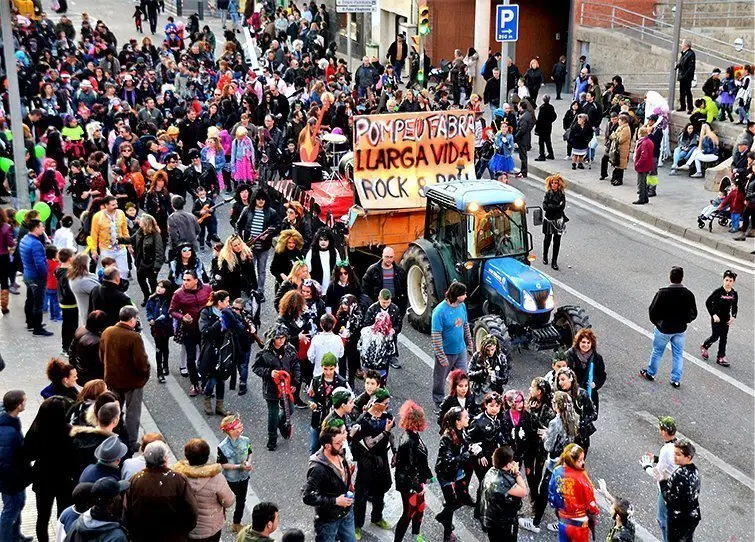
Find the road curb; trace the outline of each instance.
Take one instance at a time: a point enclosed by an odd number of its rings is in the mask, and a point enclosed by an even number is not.
[[[641,207],[619,201],[587,186],[583,183],[573,182],[561,172],[561,174],[569,183],[569,189],[575,193],[589,198],[608,207],[633,217],[644,223],[714,249],[726,254],[751,262],[755,261],[751,252],[750,242],[744,242],[741,247],[733,246],[714,237],[707,235],[696,226],[692,228],[686,228],[665,218],[655,216]],[[534,165],[528,165],[528,170],[535,175],[545,178],[554,173]]]

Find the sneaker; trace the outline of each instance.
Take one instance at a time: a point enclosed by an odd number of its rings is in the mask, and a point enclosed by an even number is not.
[[[269,451],[275,451],[277,448],[277,443],[272,441],[268,441],[266,446]]]
[[[547,161],[546,160],[546,158],[544,156],[540,157],[540,156],[536,158],[535,157],[534,161],[541,162]]]
[[[166,379],[164,375],[159,375],[158,378],[158,382],[162,384],[166,383]]]
[[[534,524],[532,518],[526,517],[520,517],[518,520],[519,526],[524,529],[530,531],[534,533],[540,533],[540,528]]]
[[[558,523],[556,522],[552,522],[554,523],[548,523],[546,527],[547,527],[547,530],[554,532],[558,532]]]
[[[402,367],[402,365],[395,360],[391,360],[390,362],[390,366],[395,369],[401,369]]]
[[[362,538],[362,529],[360,528],[355,528],[355,533],[354,533],[356,541],[357,540],[361,540]]]
[[[689,177],[694,178],[703,178],[704,176],[705,175],[701,172],[696,172]]]
[[[239,388],[238,395],[241,396],[245,395],[247,392],[247,386],[245,385],[240,385]]]
[[[45,336],[45,337],[55,335],[50,331],[42,327],[43,328],[40,328],[34,329],[32,334],[36,336]]]
[[[189,375],[188,370],[184,369],[181,369],[180,371],[180,375],[183,377],[188,377]]]
[[[379,521],[372,521],[371,523],[376,526],[380,528],[385,530],[389,530],[391,529],[391,525],[384,519],[380,519]]]
[[[567,155],[562,159],[566,160],[570,160],[571,158],[571,156],[569,155]]]
[[[191,386],[189,390],[188,395],[191,397],[196,397],[199,393],[199,391],[198,386]]]
[[[572,170],[576,170],[577,169],[576,164],[577,163],[572,163],[571,166],[572,166]]]
[[[643,369],[639,371],[639,375],[645,379],[649,381],[655,381],[655,376],[648,373],[646,369]]]
[[[20,295],[20,287],[17,285],[11,285],[9,289],[10,293],[14,295]]]
[[[68,357],[68,352],[65,350],[63,348],[59,354],[59,357]]]
[[[670,385],[673,387],[678,389],[680,386],[680,382],[676,381],[670,381]]]
[[[427,542],[424,536],[420,534],[419,534],[415,536],[415,542]]]
[[[725,357],[718,357],[716,361],[717,364],[723,367],[730,367],[730,364]]]
[[[704,360],[708,360],[709,358],[709,353],[707,347],[706,347],[703,345],[701,345],[700,348],[700,352],[701,356]]]

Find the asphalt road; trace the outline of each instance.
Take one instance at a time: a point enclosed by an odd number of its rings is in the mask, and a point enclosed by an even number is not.
[[[637,522],[655,536],[655,483],[640,470],[637,459],[645,452],[657,453],[660,443],[652,419],[663,414],[676,416],[681,432],[708,452],[697,460],[703,475],[701,540],[717,541],[753,538],[752,525],[744,518],[752,499],[753,417],[752,382],[753,272],[739,270],[740,315],[730,336],[729,353],[732,368],[719,370],[715,363],[686,361],[682,387],[677,390],[667,385],[670,361],[668,352],[655,383],[648,383],[638,377],[636,372],[647,364],[650,346],[647,307],[656,289],[666,284],[669,267],[679,264],[685,268],[687,285],[696,295],[701,316],[690,326],[684,351],[697,358],[698,347],[709,331],[703,301],[716,285],[726,265],[701,253],[688,252],[675,239],[657,237],[640,226],[599,215],[567,199],[570,221],[560,257],[561,271],[544,270],[553,278],[557,304],[580,304],[587,310],[607,364],[608,381],[601,393],[601,413],[588,458],[588,470],[593,480],[605,478],[612,493],[629,498],[635,505]],[[313,511],[301,502],[300,492],[307,466],[308,411],[294,412],[295,436],[272,453],[265,449],[266,410],[259,379],[251,375],[249,394],[243,397],[227,393],[227,408],[240,412],[255,450],[252,488],[260,498],[276,501],[282,509],[281,524],[311,532]],[[218,417],[206,417],[201,411],[201,400],[186,397],[187,380],[177,376],[177,348],[173,348],[172,374],[167,387],[150,380],[144,401],[178,458],[186,440],[210,428],[219,439]],[[431,411],[430,387],[432,379],[429,338],[406,325],[401,350],[403,369],[391,371],[389,384],[394,412],[407,397],[415,400]],[[549,352],[516,352],[510,387],[526,390],[532,378],[549,371]],[[468,532],[460,537],[467,540],[485,539],[467,508],[457,515]],[[429,540],[439,540],[442,532],[428,510],[423,529]],[[541,189],[518,182],[529,203],[538,204],[542,197]],[[434,460],[438,442],[436,427],[432,424],[425,437]],[[400,505],[394,492],[385,515],[394,522],[400,514]],[[263,304],[262,323],[274,320],[271,303]],[[549,532],[535,536],[523,531],[521,540],[551,540]],[[599,537],[609,529],[607,513],[602,514],[598,530]],[[533,230],[535,253],[541,254],[541,235]],[[231,231],[221,210],[221,238]],[[378,529],[369,530],[380,539],[389,539],[391,535]],[[272,284],[268,284],[267,298],[272,299]],[[430,492],[441,497],[437,485]],[[730,266],[745,267],[732,261]]]

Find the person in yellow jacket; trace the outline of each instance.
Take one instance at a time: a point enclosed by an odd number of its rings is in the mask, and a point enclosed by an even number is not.
[[[129,235],[126,217],[125,213],[118,208],[117,201],[114,196],[108,196],[102,200],[106,208],[97,212],[92,219],[91,227],[92,247],[93,245],[92,258],[96,259],[109,256],[114,258],[119,271],[122,277],[127,277],[129,271],[127,249],[125,245],[129,244]]]

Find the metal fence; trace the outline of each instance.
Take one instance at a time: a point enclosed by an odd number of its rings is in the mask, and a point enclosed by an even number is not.
[[[683,22],[694,27],[703,26],[752,28],[752,23],[755,16],[755,3],[751,0],[721,0],[719,1],[685,1],[682,14]],[[669,3],[655,5],[655,19],[673,25],[674,19],[675,6]]]

